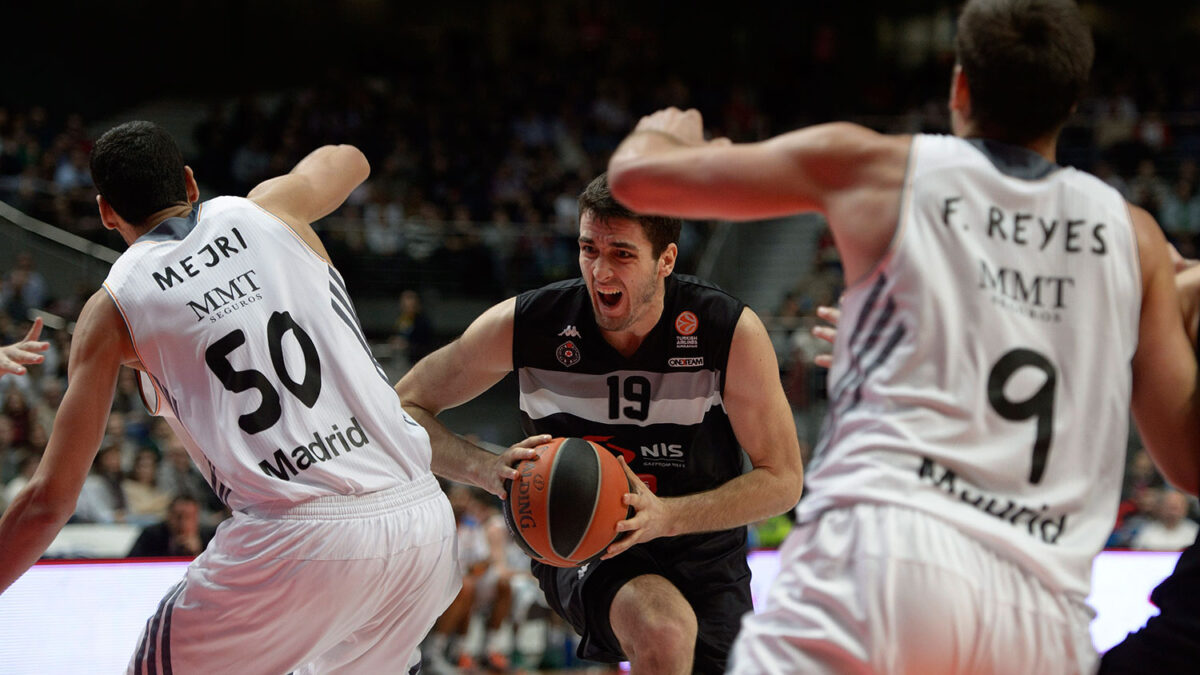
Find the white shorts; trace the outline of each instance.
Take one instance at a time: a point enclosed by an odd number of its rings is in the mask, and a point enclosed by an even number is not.
[[[1094,673],[1099,663],[1087,629],[1094,612],[1082,602],[1052,591],[1033,576],[945,522],[913,510],[887,505],[862,504],[823,513],[817,520],[795,528],[781,550],[781,569],[759,614],[746,616],[731,654],[731,674],[927,674],[1016,675]]]
[[[205,552],[189,565],[183,580],[165,597],[148,623],[127,671],[131,673],[227,673],[277,675],[284,673],[407,673],[419,660],[418,644],[460,588],[453,517],[449,503],[431,474],[403,486],[361,496],[320,498],[286,510],[253,509],[253,513],[238,512],[222,524]]]

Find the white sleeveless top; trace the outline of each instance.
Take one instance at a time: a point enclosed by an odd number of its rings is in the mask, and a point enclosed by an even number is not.
[[[938,136],[914,137],[897,230],[890,250],[873,272],[846,291],[829,380],[829,413],[797,514],[803,522],[830,508],[858,502],[898,503],[946,520],[1038,575],[1050,587],[1083,597],[1088,593],[1092,558],[1102,548],[1114,525],[1127,441],[1132,359],[1137,343],[1141,297],[1140,266],[1129,208],[1119,193],[1089,174],[1053,165],[1031,151],[997,143]]]
[[[151,413],[165,415],[220,498],[235,511],[254,505],[295,503],[319,496],[362,494],[396,486],[430,474],[431,449],[426,431],[404,413],[387,377],[371,355],[341,276],[284,223],[246,198],[220,197],[197,206],[188,218],[169,218],[138,239],[115,263],[103,285],[125,318],[135,349],[152,385]]]

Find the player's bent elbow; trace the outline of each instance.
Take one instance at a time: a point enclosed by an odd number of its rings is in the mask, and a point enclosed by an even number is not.
[[[1192,470],[1184,471],[1175,470],[1169,473],[1164,471],[1164,475],[1170,484],[1180,491],[1194,497],[1200,496],[1200,470],[1192,466]]]

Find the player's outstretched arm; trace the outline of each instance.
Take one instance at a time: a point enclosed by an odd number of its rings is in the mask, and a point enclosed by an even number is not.
[[[316,149],[304,158],[287,174],[266,180],[250,191],[246,197],[288,224],[313,248],[328,260],[328,255],[310,224],[328,215],[340,207],[353,190],[366,180],[370,172],[369,163],[361,151],[352,145],[328,145]]]
[[[492,307],[474,321],[458,339],[420,360],[395,386],[402,405],[429,433],[433,450],[432,469],[435,474],[455,481],[477,485],[503,498],[503,480],[517,478],[513,463],[535,456],[533,447],[550,439],[547,435],[530,437],[498,456],[463,439],[446,428],[435,416],[442,411],[470,401],[490,388],[512,370],[512,350],[515,298],[511,298]]]
[[[45,453],[33,477],[0,518],[0,592],[6,589],[41,556],[73,512],[82,486],[102,440],[111,405],[120,366],[134,358],[125,325],[109,297],[101,290],[87,302],[77,323],[69,361],[69,385],[61,403]]]
[[[747,307],[739,319],[732,341],[722,399],[739,443],[750,458],[752,470],[712,490],[680,497],[658,498],[625,466],[636,491],[626,496],[626,503],[637,511],[635,516],[618,524],[618,530],[631,533],[608,548],[605,558],[617,555],[635,544],[659,537],[732,528],[774,516],[795,506],[801,495],[803,476],[801,453],[794,420],[782,387],[777,360],[767,332],[758,316]]]
[[[851,123],[822,124],[787,133],[759,143],[731,144],[725,139],[704,142],[700,113],[669,108],[642,119],[609,160],[609,180],[613,195],[634,212],[690,218],[748,220],[788,215],[804,211],[818,211],[826,214],[850,279],[856,278],[884,254],[897,224],[911,137],[885,135]]]
[[[1133,360],[1133,414],[1143,442],[1164,476],[1180,489],[1195,496],[1200,488],[1200,452],[1195,448],[1200,435],[1200,392],[1197,381],[1197,360],[1184,327],[1181,307],[1167,245],[1158,225],[1148,213],[1134,206],[1131,210],[1138,241],[1143,283],[1143,292],[1138,344]]]
[[[23,365],[41,363],[44,359],[43,353],[49,348],[49,342],[38,341],[43,325],[41,317],[35,319],[30,329],[21,341],[10,345],[0,347],[0,373],[9,373],[23,375],[26,371]]]

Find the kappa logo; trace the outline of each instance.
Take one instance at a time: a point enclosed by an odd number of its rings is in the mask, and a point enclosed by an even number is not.
[[[581,335],[577,329],[575,325],[568,324],[563,331],[562,331],[557,335],[563,337],[568,337],[581,338]]]
[[[580,361],[581,356],[578,348],[573,341],[567,341],[558,347],[556,353],[557,358],[565,367],[570,367],[576,364]]]

